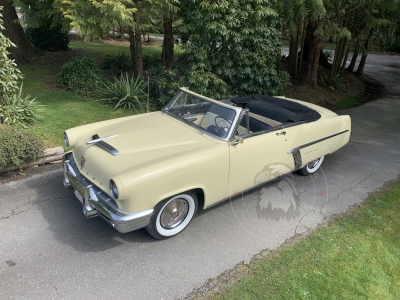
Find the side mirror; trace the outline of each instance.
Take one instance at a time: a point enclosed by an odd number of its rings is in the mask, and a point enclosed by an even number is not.
[[[234,146],[239,144],[243,144],[244,139],[243,138],[239,136],[235,136],[233,140],[231,141],[231,145]]]

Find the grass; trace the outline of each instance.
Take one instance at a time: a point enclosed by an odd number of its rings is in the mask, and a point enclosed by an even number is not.
[[[358,207],[346,214],[331,221],[327,227],[320,228],[298,242],[273,252],[266,257],[255,261],[245,270],[240,272],[236,279],[239,283],[225,287],[219,291],[208,293],[200,298],[205,299],[379,299],[400,299],[400,211],[399,207],[400,193],[400,180],[378,193],[370,197]]]
[[[350,99],[345,99],[338,103],[338,109],[344,109],[356,106],[359,104],[357,98],[348,98]]]
[[[83,50],[90,53],[102,56],[109,54],[118,54],[124,51],[126,55],[130,56],[130,52],[129,45],[125,43],[117,44],[106,44],[98,42],[91,42],[78,41],[70,43],[70,49]],[[161,55],[161,44],[156,43],[148,46],[143,47],[143,55]]]
[[[126,116],[132,114],[132,112],[120,110],[113,111],[111,107],[88,101],[82,97],[75,95],[72,93],[50,86],[46,83],[47,69],[35,66],[35,71],[28,67],[21,67],[22,71],[25,75],[24,86],[24,93],[33,95],[40,104],[46,105],[46,110],[41,114],[42,118],[32,128],[43,138],[46,147],[64,146],[63,133],[65,129],[81,125],[108,119]]]

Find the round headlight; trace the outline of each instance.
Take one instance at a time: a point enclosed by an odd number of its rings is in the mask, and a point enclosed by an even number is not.
[[[67,135],[64,131],[64,141],[67,147],[69,147],[69,140]]]
[[[118,189],[114,181],[112,180],[111,179],[109,183],[110,191],[111,195],[116,199],[118,198]]]

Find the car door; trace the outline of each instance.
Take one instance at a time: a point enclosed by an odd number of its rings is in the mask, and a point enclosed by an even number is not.
[[[240,142],[236,144],[236,142],[231,142],[229,146],[230,162],[228,193],[227,197],[234,195],[252,188],[265,182],[291,172],[295,169],[295,154],[290,151],[296,147],[290,140],[296,140],[297,126],[287,128],[274,130],[260,134],[244,134],[240,135]]]

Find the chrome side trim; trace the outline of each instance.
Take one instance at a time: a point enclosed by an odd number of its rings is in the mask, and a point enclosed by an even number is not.
[[[302,164],[302,158],[301,154],[300,149],[295,149],[292,153],[292,154],[294,161],[295,170],[301,169],[300,168]]]
[[[350,130],[347,130],[340,132],[333,135],[328,136],[324,138],[317,140],[314,141],[300,146],[292,149],[288,151],[288,155],[289,154],[307,147],[318,143],[334,137],[340,135],[349,131]]]
[[[68,153],[63,156],[64,174],[64,184],[66,187],[71,186],[83,197],[83,212],[86,217],[91,217],[100,216],[109,224],[119,232],[124,233],[136,230],[144,227],[148,225],[154,210],[152,209],[134,213],[129,213],[119,209],[114,200],[83,176],[78,170],[71,153]]]

